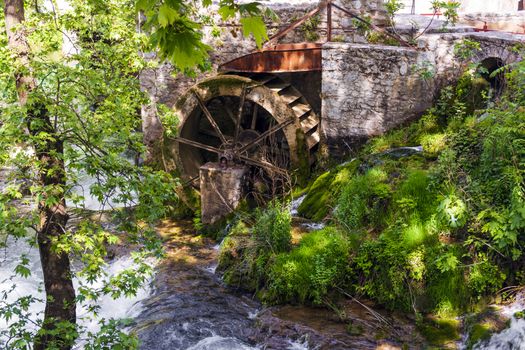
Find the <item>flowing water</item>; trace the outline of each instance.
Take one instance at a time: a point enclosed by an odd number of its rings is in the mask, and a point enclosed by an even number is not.
[[[474,346],[474,350],[525,350],[525,319],[515,317],[516,312],[519,312],[525,310],[525,294],[520,294],[512,304],[503,307],[499,312],[504,318],[510,318],[510,326],[502,331],[491,336],[491,338],[486,341],[480,342]]]
[[[363,333],[351,335],[348,331],[348,324],[340,322],[333,311],[319,308],[294,306],[275,307],[265,308],[250,295],[225,286],[219,275],[215,274],[218,252],[218,247],[215,242],[207,238],[196,235],[191,222],[177,222],[165,221],[158,229],[159,234],[163,237],[168,254],[167,258],[159,264],[153,286],[153,294],[143,302],[142,311],[135,320],[133,330],[138,334],[142,344],[141,349],[202,350],[288,349],[293,350],[318,349],[379,349],[400,349],[400,345],[387,340],[377,340],[381,325],[361,306],[356,304],[345,310],[354,321],[363,325]],[[405,325],[393,320],[392,324]]]
[[[165,242],[168,258],[159,263],[153,280],[133,298],[122,298],[115,300],[109,297],[102,298],[99,303],[101,307],[99,318],[133,318],[134,322],[130,329],[140,337],[142,349],[151,350],[223,350],[282,349],[295,350],[318,349],[401,349],[403,343],[415,349],[420,348],[420,339],[414,340],[415,331],[412,322],[383,314],[388,324],[383,324],[362,306],[354,303],[343,310],[359,332],[349,332],[348,323],[341,322],[334,311],[310,307],[290,306],[265,308],[250,295],[225,286],[216,270],[220,245],[211,240],[197,235],[190,222],[174,222],[166,221],[157,229]],[[11,301],[27,294],[43,298],[42,274],[37,249],[22,241],[8,241],[9,250],[4,250],[0,258],[0,290],[6,290],[15,285],[14,291],[9,297]],[[525,321],[512,318],[510,327],[474,348],[479,350],[514,349],[525,349]],[[108,263],[106,270],[109,275],[130,267],[133,263],[129,255],[122,255]],[[27,256],[32,274],[29,278],[15,277],[10,279],[22,253]],[[80,307],[77,312],[82,318],[80,322],[92,332],[98,329],[97,319],[85,318],[86,310]],[[324,224],[299,221],[299,225],[308,231],[322,228]],[[43,302],[36,302],[30,309],[33,318],[41,317]],[[292,200],[290,211],[295,218],[298,214],[297,209],[305,196]],[[91,209],[100,209],[100,203],[89,196],[87,206]],[[515,304],[515,310],[509,307],[507,311],[511,318],[515,311],[525,309],[525,304]],[[6,327],[6,323],[0,324],[0,330]],[[82,348],[82,342],[78,342],[77,349]]]
[[[0,292],[8,291],[13,288],[12,292],[7,294],[6,302],[13,302],[19,298],[30,295],[38,299],[28,308],[31,320],[41,319],[43,315],[45,295],[43,291],[43,277],[38,250],[23,240],[16,241],[10,237],[7,242],[7,248],[2,250],[2,255],[0,261]],[[97,332],[99,328],[99,320],[112,318],[116,319],[136,317],[143,310],[140,301],[151,294],[151,289],[147,283],[134,297],[122,297],[114,300],[111,296],[102,296],[96,303],[101,306],[100,311],[96,317],[92,316],[84,306],[77,305],[77,315],[79,319],[79,324],[91,332]],[[134,263],[130,256],[125,255],[108,262],[104,272],[110,276],[133,267]],[[22,255],[26,257],[29,261],[30,276],[26,278],[14,274],[14,270],[19,263]],[[7,323],[3,319],[0,323],[0,331],[6,329]],[[101,281],[91,284],[92,288],[102,287]],[[79,280],[74,280],[74,287],[78,288]],[[82,348],[81,341],[76,348]],[[4,340],[0,339],[0,346]],[[29,329],[35,330],[34,326]]]

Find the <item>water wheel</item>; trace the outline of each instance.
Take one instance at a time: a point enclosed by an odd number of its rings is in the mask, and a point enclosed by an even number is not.
[[[264,74],[248,77],[233,75],[221,75],[201,81],[180,98],[176,106],[176,112],[180,119],[177,136],[166,140],[165,157],[177,168],[183,179],[198,185],[199,167],[208,162],[218,162],[222,159],[229,163],[246,164],[255,172],[283,176],[294,170],[304,166],[309,167],[313,161],[313,154],[319,142],[319,119],[307,101],[294,87],[273,75]]]

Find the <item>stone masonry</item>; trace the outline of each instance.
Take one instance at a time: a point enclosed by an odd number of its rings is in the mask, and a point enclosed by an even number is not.
[[[322,99],[322,125],[324,140],[333,156],[342,156],[352,151],[357,144],[372,136],[381,134],[393,128],[415,119],[431,106],[443,86],[456,80],[465,67],[454,54],[454,46],[465,38],[479,41],[482,49],[471,59],[477,63],[489,58],[499,58],[505,65],[521,59],[511,48],[525,39],[525,36],[496,33],[456,33],[426,35],[420,40],[418,49],[377,45],[342,43],[328,43],[323,46]],[[422,66],[433,70],[433,77],[425,80],[418,71]]]
[[[152,102],[150,106],[144,106],[142,112],[144,139],[150,151],[157,148],[163,133],[162,126],[157,115],[157,105],[160,103],[170,107],[174,106],[180,96],[198,81],[217,74],[218,65],[254,51],[257,47],[252,39],[243,37],[238,26],[218,22],[222,33],[217,39],[210,35],[212,28],[205,26],[205,42],[215,50],[210,53],[210,60],[212,64],[212,69],[193,78],[180,75],[173,75],[173,68],[168,64],[163,64],[154,69],[148,69],[143,72],[140,77],[141,86],[148,94]],[[319,5],[319,0],[267,0],[260,3],[273,9],[282,21],[268,24],[269,34],[274,34]],[[356,10],[362,13],[368,13],[372,15],[377,23],[384,22],[383,0],[336,0],[335,2],[347,8]],[[352,24],[348,18],[334,11],[334,35],[353,41],[363,41],[348,27]],[[305,41],[305,34],[297,29],[281,40],[281,42],[298,42]],[[322,13],[317,30],[319,41],[324,41],[326,37],[326,15]]]
[[[475,33],[469,28],[457,33],[438,33],[428,34],[418,39],[418,49],[366,44],[354,33],[340,30],[350,24],[347,17],[336,17],[334,35],[344,34],[345,42],[334,42],[323,44],[321,83],[321,97],[322,142],[326,143],[333,156],[341,156],[351,151],[355,146],[371,136],[378,135],[416,118],[432,105],[442,86],[454,82],[465,67],[454,55],[454,45],[466,38],[479,41],[482,47],[473,60],[480,62],[489,57],[500,58],[505,64],[521,59],[511,49],[516,43],[525,42],[525,36],[499,33]],[[215,75],[218,65],[253,51],[256,47],[252,40],[243,38],[238,27],[222,25],[222,35],[218,38],[207,37],[208,43],[216,49],[211,54],[212,70],[195,78],[173,76],[171,67],[167,64],[144,72],[141,77],[142,86],[151,96],[153,104],[143,109],[143,124],[146,143],[150,145],[161,139],[163,130],[156,114],[156,103],[162,103],[171,108],[187,89],[203,78]],[[289,0],[285,1],[262,1],[273,8],[282,19],[282,23],[269,24],[270,32],[274,33],[319,4],[316,0]],[[382,17],[383,0],[339,0],[342,6]],[[284,42],[304,42],[304,34],[297,30],[285,38]],[[324,14],[318,27],[319,41],[323,41],[326,34]],[[418,71],[422,67],[433,69],[433,77],[425,80]],[[315,96],[306,96],[313,102]]]
[[[245,194],[244,188],[245,182],[244,177],[247,171],[246,167],[240,166],[223,167],[219,164],[215,163],[207,163],[200,168],[200,183],[201,205],[201,219],[203,224],[213,224],[237,208]]]

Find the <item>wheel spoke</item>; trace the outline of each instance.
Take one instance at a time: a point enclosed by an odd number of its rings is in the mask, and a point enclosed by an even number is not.
[[[282,175],[288,175],[288,171],[285,169],[276,166],[268,162],[261,161],[249,158],[250,157],[240,156],[241,161],[242,160],[248,164],[261,167],[262,168],[273,171]]]
[[[226,113],[231,120],[234,124],[235,126],[236,124],[236,118],[233,113],[232,111],[226,102],[224,98],[224,97],[220,96],[222,97],[219,98],[223,107],[226,112]]]
[[[211,114],[205,105],[204,102],[200,96],[196,91],[193,91],[193,92],[197,99],[199,105],[201,109],[204,113],[206,117],[217,134],[221,140],[222,143],[226,145],[227,141],[216,122],[213,118]]]
[[[252,112],[251,129],[254,130],[255,130],[256,124],[258,113],[258,104],[254,104],[253,113]]]
[[[215,153],[219,154],[222,153],[221,150],[212,146],[206,145],[199,142],[180,137],[174,139],[176,140],[174,141],[184,144],[188,145],[205,150]]]
[[[198,133],[204,135],[220,139],[219,135],[214,131],[213,130],[203,129],[199,129]],[[232,138],[231,136],[227,135],[225,135],[225,139],[228,140]]]
[[[241,125],[241,121],[242,115],[244,111],[244,107],[246,95],[246,87],[247,86],[243,85],[242,94],[241,92],[240,102],[238,110],[237,117],[235,123],[234,144],[235,145],[236,145],[240,131]]]
[[[249,143],[240,148],[239,151],[241,153],[246,151],[250,149],[267,137],[277,132],[287,126],[293,123],[294,119],[290,119],[285,122],[280,124],[278,124],[269,129],[255,139]]]

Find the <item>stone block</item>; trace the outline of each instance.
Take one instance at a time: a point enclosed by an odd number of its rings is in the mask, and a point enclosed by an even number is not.
[[[247,167],[235,165],[224,167],[217,163],[207,163],[200,168],[201,217],[202,224],[213,224],[235,210],[239,205],[245,194],[245,177],[247,173]]]

